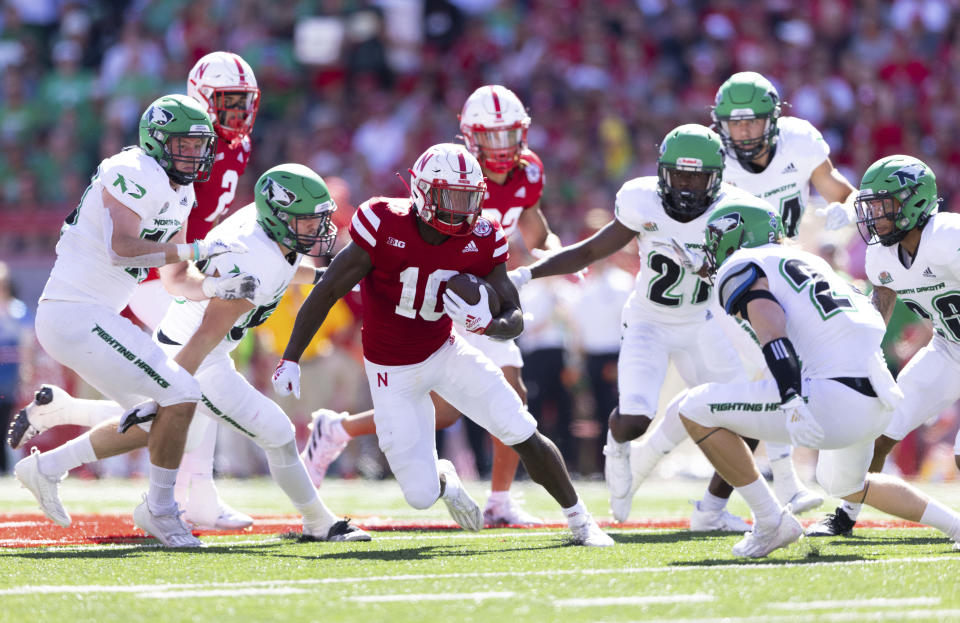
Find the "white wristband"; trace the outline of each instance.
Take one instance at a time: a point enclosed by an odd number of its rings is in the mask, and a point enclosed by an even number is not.
[[[182,261],[187,261],[193,259],[193,254],[194,244],[177,244],[177,252],[178,258]]]

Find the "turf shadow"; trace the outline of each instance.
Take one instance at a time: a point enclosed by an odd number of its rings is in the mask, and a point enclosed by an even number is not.
[[[320,551],[310,554],[300,554],[265,552],[261,555],[283,558],[293,558],[307,560],[333,561],[340,560],[373,561],[420,561],[444,558],[467,557],[474,557],[495,554],[499,555],[508,552],[530,552],[536,550],[546,550],[564,546],[562,542],[556,544],[486,550],[467,549],[462,545],[449,545],[443,544],[419,546],[410,548],[385,550],[381,549],[355,549],[330,552]],[[376,546],[375,539],[371,546]],[[318,546],[323,547],[323,543]]]
[[[37,560],[104,559],[121,559],[159,552],[191,553],[196,555],[213,554],[251,554],[266,555],[266,553],[256,550],[279,547],[282,543],[242,544],[232,545],[228,544],[216,545],[208,545],[202,548],[165,548],[158,546],[153,539],[144,539],[142,544],[130,544],[130,547],[121,549],[87,549],[80,551],[52,548],[40,551],[21,551],[5,553],[6,556]]]

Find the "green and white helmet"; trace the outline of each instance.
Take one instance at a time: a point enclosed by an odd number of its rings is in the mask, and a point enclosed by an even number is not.
[[[156,160],[175,184],[185,185],[194,182],[203,182],[209,179],[216,151],[216,136],[209,116],[197,101],[185,95],[174,94],[161,97],[150,104],[141,117],[139,124],[139,145],[143,151]],[[171,139],[177,137],[204,139],[198,149],[183,154],[181,142],[171,143]],[[187,172],[177,168],[177,163],[188,163]]]
[[[854,202],[858,218],[857,223],[860,234],[867,244],[879,243],[885,246],[892,246],[901,241],[910,230],[924,225],[931,215],[937,211],[939,203],[935,175],[928,165],[916,158],[905,155],[891,155],[874,162],[863,175],[858,195]],[[876,230],[877,222],[888,218],[892,226],[889,232],[881,234]]]
[[[662,199],[663,207],[668,216],[680,222],[688,222],[703,214],[714,201],[721,186],[724,161],[723,147],[719,136],[709,128],[698,124],[685,124],[671,130],[661,143],[658,161],[658,189]]]
[[[777,121],[781,114],[781,101],[775,86],[767,79],[757,72],[740,72],[731,76],[718,90],[711,115],[725,146],[739,162],[744,163],[754,160],[773,147],[778,136]],[[728,121],[747,119],[766,119],[766,125],[763,133],[758,138],[746,140],[734,141],[730,135]]]
[[[705,235],[705,257],[709,273],[714,274],[729,257],[740,248],[750,248],[779,242],[786,236],[781,216],[769,203],[757,197],[740,197],[720,202],[709,215]]]
[[[271,239],[301,254],[315,256],[330,254],[336,239],[337,228],[332,221],[332,214],[337,208],[323,179],[308,167],[293,163],[286,163],[271,168],[260,177],[255,185],[255,203],[257,211],[257,221]],[[314,225],[304,232],[303,223]]]

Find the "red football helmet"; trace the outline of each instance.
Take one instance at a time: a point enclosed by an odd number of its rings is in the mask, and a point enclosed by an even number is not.
[[[474,229],[486,190],[486,184],[478,161],[461,145],[450,143],[441,143],[428,148],[417,160],[410,172],[412,197],[419,219],[444,234],[458,236],[469,235]]]
[[[260,93],[254,73],[248,63],[238,55],[228,52],[218,51],[207,54],[198,61],[190,71],[187,86],[188,95],[206,106],[216,132],[222,139],[232,143],[240,142],[250,134],[259,107]]]
[[[513,169],[526,145],[527,131],[531,121],[521,101],[512,91],[500,85],[487,85],[475,90],[468,98],[459,116],[460,127],[466,146],[484,165],[487,169],[495,173],[505,173]]]

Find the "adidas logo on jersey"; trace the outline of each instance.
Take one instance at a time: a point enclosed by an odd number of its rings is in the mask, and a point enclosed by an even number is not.
[[[462,253],[473,252],[478,252],[479,250],[474,240],[470,240],[464,248],[463,247]]]
[[[783,169],[782,174],[794,173],[797,172],[797,168],[793,162],[792,162],[787,165],[787,167]]]
[[[522,186],[515,192],[514,196],[517,198],[525,198],[526,196],[526,186]]]
[[[933,272],[929,266],[923,271],[922,276],[928,278],[937,278],[937,277]]]

